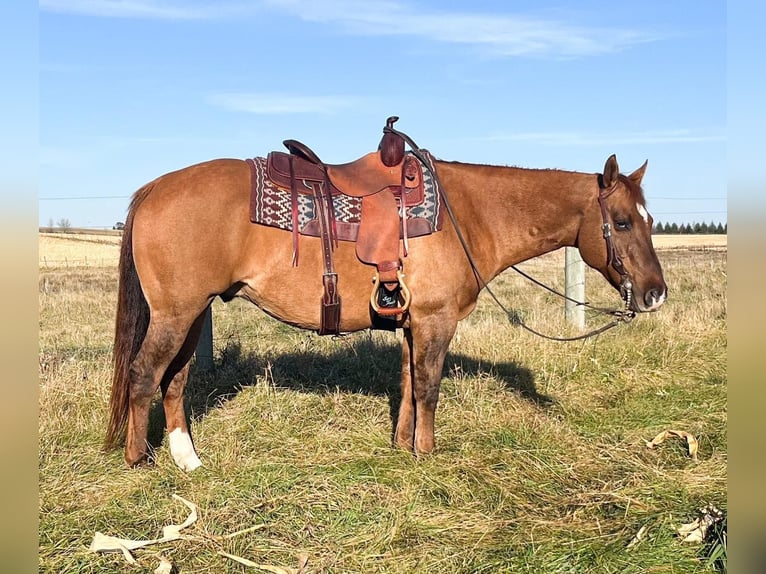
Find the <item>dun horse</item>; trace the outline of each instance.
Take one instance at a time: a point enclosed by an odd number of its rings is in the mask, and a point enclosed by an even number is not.
[[[179,467],[190,472],[201,464],[190,438],[183,406],[183,393],[206,310],[217,295],[225,301],[240,296],[280,321],[303,329],[320,330],[322,318],[324,238],[300,236],[300,261],[294,265],[294,238],[290,231],[251,223],[249,217],[252,171],[245,160],[217,159],[160,176],[136,192],[129,208],[121,247],[119,292],[114,349],[114,372],[106,446],[113,447],[125,437],[125,461],[132,467],[148,460],[147,431],[151,398],[161,388],[171,455]],[[637,313],[657,310],[665,300],[667,289],[651,239],[652,219],[646,209],[641,183],[647,163],[629,175],[620,174],[615,155],[607,158],[603,173],[582,173],[549,169],[541,170],[435,161],[434,167],[456,219],[445,218],[442,231],[409,240],[409,249],[401,262],[411,297],[408,309],[394,319],[403,331],[401,366],[401,402],[394,437],[395,446],[426,454],[434,449],[434,422],[443,363],[458,322],[471,313],[483,286],[477,275],[487,282],[512,265],[565,246],[577,246],[585,262],[604,276]],[[331,245],[341,307],[339,328],[345,333],[370,328],[375,314],[371,307],[371,267],[360,261],[352,242],[341,241]],[[472,255],[474,269],[458,234]]]

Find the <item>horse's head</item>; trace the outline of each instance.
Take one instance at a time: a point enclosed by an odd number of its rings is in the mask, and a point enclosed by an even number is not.
[[[611,284],[619,290],[623,299],[630,302],[631,309],[638,312],[654,311],[660,307],[667,297],[667,289],[660,264],[653,246],[651,236],[653,221],[646,208],[641,182],[648,162],[629,175],[620,174],[616,158],[613,154],[606,162],[603,174],[598,175],[598,199],[587,209],[578,233],[577,245],[585,262],[602,273]]]

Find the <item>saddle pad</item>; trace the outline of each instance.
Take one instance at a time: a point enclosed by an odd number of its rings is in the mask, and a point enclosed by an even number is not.
[[[256,157],[248,161],[252,171],[250,214],[250,222],[286,230],[292,230],[291,190],[276,186],[266,175],[266,158]],[[421,164],[421,170],[423,178],[424,198],[420,204],[406,208],[410,238],[430,233],[442,229],[442,212],[441,199],[430,171]],[[339,194],[332,197],[336,222],[344,224],[360,224],[362,209],[362,198]],[[297,200],[299,233],[307,235],[317,235],[318,220],[313,197],[309,195],[298,194]],[[355,233],[339,233],[337,237],[341,240],[354,241]],[[433,158],[427,151],[421,151],[433,170]],[[416,221],[421,224],[410,226],[409,221]]]

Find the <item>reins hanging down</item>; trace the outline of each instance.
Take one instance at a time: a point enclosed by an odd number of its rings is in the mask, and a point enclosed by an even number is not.
[[[519,326],[531,333],[545,339],[562,342],[581,340],[598,335],[622,323],[629,323],[634,317],[636,313],[629,308],[632,294],[632,287],[626,273],[622,267],[621,260],[617,257],[611,241],[611,227],[607,221],[603,199],[611,193],[599,194],[599,202],[601,206],[604,223],[602,227],[610,257],[610,263],[618,262],[619,269],[615,269],[621,277],[626,295],[624,309],[611,310],[595,307],[586,302],[577,301],[553,289],[518,269],[515,265],[511,265],[512,269],[527,279],[557,295],[578,305],[584,306],[602,313],[611,315],[615,317],[612,321],[596,329],[581,335],[569,337],[556,337],[541,333],[528,326],[523,320],[518,312],[507,309],[498,298],[483,278],[478,269],[466,240],[462,233],[444,187],[440,181],[436,170],[432,169],[422,156],[421,148],[406,134],[387,124],[382,131],[395,134],[404,139],[410,147],[412,152],[427,168],[438,185],[439,192],[448,215],[458,238],[480,287],[485,289],[493,300],[503,312],[511,324]]]

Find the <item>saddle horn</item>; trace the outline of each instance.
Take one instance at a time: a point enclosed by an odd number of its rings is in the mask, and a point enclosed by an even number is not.
[[[388,167],[392,167],[400,164],[404,156],[404,139],[400,136],[384,129],[384,133],[379,146],[380,157],[383,164]],[[386,127],[390,129],[399,118],[398,116],[390,116],[386,122]]]

